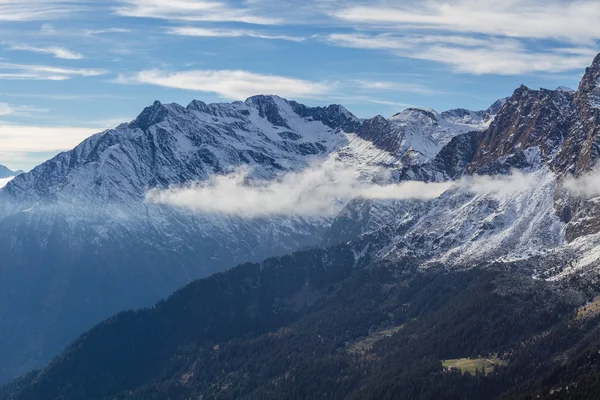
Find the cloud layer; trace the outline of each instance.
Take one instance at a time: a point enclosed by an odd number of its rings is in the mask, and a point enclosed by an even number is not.
[[[250,181],[248,170],[241,170],[228,175],[214,176],[209,181],[196,183],[187,187],[173,188],[164,191],[156,190],[148,192],[147,199],[150,203],[172,205],[185,208],[195,212],[230,214],[253,218],[278,215],[317,216],[329,216],[340,210],[339,205],[354,198],[377,199],[430,199],[438,196],[452,185],[447,183],[438,183],[408,182],[395,185],[379,185],[360,181],[354,171],[337,168],[318,167],[309,169],[301,173],[293,173],[287,174],[274,181]]]
[[[242,170],[226,175],[211,177],[208,181],[195,183],[184,187],[176,187],[165,190],[152,190],[147,195],[147,201],[154,204],[162,204],[175,206],[199,213],[215,213],[255,218],[279,215],[312,216],[330,216],[339,211],[340,206],[353,199],[386,200],[430,200],[438,197],[449,189],[454,188],[482,195],[492,195],[518,193],[531,187],[533,178],[516,171],[507,176],[493,177],[484,176],[472,177],[456,182],[427,183],[418,181],[406,181],[395,184],[380,184],[360,179],[358,172],[338,167],[312,167],[300,173],[291,173],[284,175],[273,181],[257,181],[250,179],[249,170]]]

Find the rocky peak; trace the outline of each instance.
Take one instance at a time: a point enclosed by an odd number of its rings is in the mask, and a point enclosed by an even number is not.
[[[429,124],[429,125],[437,123],[437,114],[434,110],[421,108],[408,108],[398,113],[397,113],[390,118],[390,120],[398,122],[410,122],[412,123],[417,122]]]
[[[290,128],[286,121],[282,116],[280,112],[280,108],[282,104],[287,103],[287,101],[278,96],[264,95],[257,95],[247,99],[245,103],[249,106],[256,108],[259,112],[260,117],[266,119],[275,126],[284,127],[290,129]]]
[[[150,106],[145,108],[139,116],[131,123],[132,127],[136,127],[140,129],[145,131],[151,126],[161,122],[168,114],[168,110],[161,102],[157,100]]]
[[[568,92],[547,90],[546,89],[534,90],[522,85],[512,95],[499,110],[488,130],[479,135],[479,145],[472,164],[469,168],[470,173],[478,170],[483,166],[497,161],[504,157],[512,156],[532,147],[538,147],[544,160],[550,160],[557,152],[568,132],[572,113],[573,94]]]
[[[205,113],[212,113],[212,107],[205,103],[205,102],[198,100],[193,100],[186,108],[189,110],[197,111]]]
[[[397,152],[401,145],[402,141],[402,136],[400,132],[390,121],[381,115],[378,115],[373,118],[364,121],[358,130],[357,135],[364,140],[371,142],[375,146],[380,149],[393,154]]]
[[[347,132],[356,132],[362,122],[343,106],[335,104],[324,107],[308,107],[294,101],[289,101],[289,103],[295,113],[302,117],[322,122],[325,125],[333,129],[341,129]]]
[[[585,69],[586,71],[577,91],[579,96],[584,96],[598,89],[598,81],[600,77],[600,53],[594,60],[591,66]]]
[[[501,110],[503,106],[507,103],[508,99],[509,98],[502,98],[493,103],[485,112],[486,116],[486,119],[495,118],[495,117]]]

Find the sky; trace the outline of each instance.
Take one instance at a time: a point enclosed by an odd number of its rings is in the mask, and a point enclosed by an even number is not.
[[[390,116],[408,107],[427,107],[442,111],[453,108],[485,109],[499,98],[509,96],[521,83],[533,88],[576,87],[586,68],[597,54],[600,35],[600,2],[593,0],[507,0],[500,2],[488,0],[368,0],[0,0],[0,163],[12,168],[28,170],[58,153],[73,148],[86,137],[132,119],[155,100],[186,105],[195,98],[209,103],[242,100],[256,94],[275,94],[310,105],[342,104],[359,117]]]

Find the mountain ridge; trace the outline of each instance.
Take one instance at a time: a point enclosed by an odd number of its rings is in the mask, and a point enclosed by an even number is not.
[[[381,116],[361,121],[337,106],[312,109],[270,95],[222,106],[193,102],[186,107],[153,103],[134,122],[104,133],[73,151],[91,164],[118,159],[122,139],[135,142],[147,138],[150,160],[171,160],[158,166],[158,172],[182,159],[194,143],[208,146],[189,176],[157,174],[152,185],[131,185],[139,200],[148,186],[166,188],[190,178],[228,172],[231,166],[256,163],[256,179],[268,179],[283,171],[298,171],[310,164],[303,157],[320,157],[320,162],[340,162],[370,175],[382,167],[390,171],[390,183],[412,180],[439,182],[485,178],[507,183],[508,189],[477,192],[458,186],[431,200],[352,200],[331,220],[323,221],[321,233],[308,232],[327,250],[309,250],[238,267],[191,284],[150,309],[119,314],[84,334],[39,374],[17,384],[10,395],[29,400],[49,396],[57,398],[120,399],[203,396],[215,398],[287,397],[316,398],[325,386],[357,398],[454,399],[462,393],[492,397],[544,375],[568,349],[564,347],[566,336],[586,347],[585,337],[596,331],[597,318],[578,324],[573,313],[600,294],[595,288],[600,264],[600,238],[594,224],[573,224],[590,214],[578,207],[590,203],[563,191],[564,178],[590,171],[597,156],[593,150],[598,121],[593,99],[599,66],[594,62],[577,91],[518,88],[511,97],[495,103],[487,112],[453,110],[439,114],[430,110],[409,109],[388,119]],[[484,356],[495,353],[507,366],[496,367],[490,379],[443,372],[441,359]],[[27,176],[14,179],[0,195],[0,201],[36,184]],[[88,196],[73,190],[58,177],[59,186],[38,193],[51,203],[65,193]],[[394,331],[369,348],[364,337]],[[223,146],[218,158],[212,146],[240,139],[244,146]],[[319,371],[307,387],[305,371]],[[363,343],[356,354],[346,349],[356,343]],[[465,348],[465,334],[477,350]],[[423,387],[423,391],[405,393],[407,387]],[[187,113],[194,113],[194,124],[186,124]],[[261,144],[263,153],[247,148]],[[144,215],[161,218],[158,210]],[[569,226],[577,225],[574,235],[569,235]],[[394,379],[385,376],[391,365]],[[565,219],[564,207],[574,211]],[[514,184],[515,175],[526,183]],[[260,359],[265,369],[252,364]],[[528,368],[533,358],[539,367]],[[314,227],[307,220],[296,222]]]
[[[268,180],[287,172],[300,172],[315,164],[330,163],[357,170],[362,179],[369,180],[381,169],[400,170],[403,163],[414,163],[410,140],[401,128],[393,126],[387,134],[397,136],[396,146],[385,151],[366,139],[371,132],[361,130],[368,120],[358,119],[342,106],[310,107],[275,96],[254,96],[243,102],[208,104],[194,100],[187,106],[154,102],[132,121],[92,136],[70,151],[61,154],[11,181],[0,193],[0,257],[7,260],[2,267],[0,316],[16,333],[0,340],[6,361],[0,367],[0,376],[9,377],[43,365],[86,328],[121,310],[147,306],[189,282],[246,261],[256,261],[302,249],[318,247],[331,222],[331,217],[274,218],[252,219],[208,214],[192,215],[184,210],[145,203],[145,195],[150,188],[165,189],[230,172],[241,166],[251,166],[251,179]],[[470,129],[470,124],[446,122],[444,133],[451,136]],[[33,276],[46,278],[46,287],[40,287],[33,282]],[[30,300],[18,296],[19,291],[32,293]],[[26,318],[17,313],[18,308],[29,310]],[[434,131],[437,125],[434,121],[429,127]]]

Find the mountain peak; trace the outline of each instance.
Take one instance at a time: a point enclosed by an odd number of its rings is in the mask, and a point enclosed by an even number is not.
[[[394,115],[389,119],[394,120],[402,120],[408,118],[414,119],[414,116],[417,115],[428,119],[433,122],[437,122],[437,112],[432,109],[425,108],[411,107],[413,108],[408,108]]]
[[[278,96],[272,95],[257,95],[249,98],[245,102],[248,106],[255,107],[259,112],[260,118],[265,118],[275,126],[284,127],[290,129],[284,118],[281,116],[280,111],[281,106],[288,101]]]
[[[168,111],[164,105],[160,101],[156,100],[151,106],[145,108],[142,112],[132,123],[133,126],[138,127],[143,130],[147,129],[151,126],[162,121],[168,113]]]
[[[577,92],[580,96],[589,94],[592,92],[596,92],[598,88],[598,82],[600,78],[600,53],[594,60],[592,64],[587,68],[584,76],[580,84]]]

